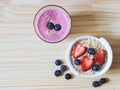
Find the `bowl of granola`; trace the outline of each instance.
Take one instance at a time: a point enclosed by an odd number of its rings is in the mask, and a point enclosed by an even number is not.
[[[67,49],[66,56],[66,61],[68,65],[69,66],[71,71],[76,75],[80,75],[88,77],[97,77],[102,75],[107,72],[112,64],[113,55],[111,47],[107,40],[103,38],[104,37],[99,38],[92,36],[81,36],[77,38],[71,42]]]

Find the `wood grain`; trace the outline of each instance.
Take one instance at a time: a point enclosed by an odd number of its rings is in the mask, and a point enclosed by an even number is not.
[[[70,1],[64,0],[0,0],[0,90],[79,90],[77,89],[84,90],[95,90],[91,85],[92,81],[98,80],[102,77],[106,77],[109,78],[109,82],[95,89],[100,90],[120,90],[120,34],[120,0],[96,0],[94,4],[91,5],[87,4],[81,4],[81,1],[77,0],[68,0]],[[65,55],[66,49],[70,42],[77,37],[82,35],[93,35],[99,37],[105,37],[110,43],[112,47],[114,55],[112,67],[110,69],[106,74],[100,77],[96,78],[87,78],[75,76],[74,75],[73,79],[69,80],[68,81],[64,79],[64,75],[58,78],[54,77],[54,71],[60,67],[55,66],[54,63],[55,59],[59,58],[63,60],[65,65]],[[37,11],[43,6],[47,5],[49,4],[55,4],[59,5],[63,7],[68,11],[69,11],[72,19],[72,31],[68,38],[63,41],[59,43],[53,44],[47,43],[39,39],[34,31],[33,24],[33,19]],[[72,72],[70,70],[67,72]]]

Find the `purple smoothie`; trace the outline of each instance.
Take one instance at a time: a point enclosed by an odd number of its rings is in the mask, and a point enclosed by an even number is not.
[[[57,42],[58,42],[64,39],[69,35],[71,28],[71,20],[70,15],[65,11],[66,10],[58,6],[54,5],[49,5],[47,6],[46,6],[39,10],[35,17],[34,24],[35,30],[39,37],[43,40],[47,42],[52,42],[50,43]],[[54,30],[49,30],[47,27],[48,22],[51,22],[55,24],[59,24],[61,25],[61,29],[60,31],[56,31],[53,29]]]

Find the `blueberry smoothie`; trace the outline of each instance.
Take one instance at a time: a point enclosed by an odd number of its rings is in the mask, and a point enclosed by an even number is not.
[[[71,20],[70,16],[66,10],[59,6],[53,5],[49,5],[47,6],[46,6],[39,10],[35,17],[34,22],[34,24],[35,30],[38,36],[43,40],[47,42],[54,43],[54,42],[58,42],[66,38],[69,34],[71,30]]]

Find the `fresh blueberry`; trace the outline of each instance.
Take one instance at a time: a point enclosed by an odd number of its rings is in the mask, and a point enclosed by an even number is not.
[[[58,66],[62,64],[62,61],[58,59],[55,61],[56,66],[57,65]]]
[[[67,70],[67,66],[66,65],[62,65],[60,68],[61,71],[66,71]]]
[[[66,75],[65,73],[65,79],[69,80],[70,79],[72,78],[71,74],[67,73]]]
[[[47,28],[51,30],[52,29],[55,27],[54,24],[55,23],[49,22],[48,21]]]
[[[89,47],[88,52],[90,55],[94,55],[96,52],[94,48],[90,48]]]
[[[74,60],[74,64],[76,65],[80,65],[80,63],[81,63],[79,59],[75,59],[77,60]]]
[[[97,71],[100,70],[100,66],[96,64],[96,66],[95,64],[92,68],[93,71]]]
[[[58,31],[61,29],[61,25],[57,24],[56,24],[54,28],[57,32]]]
[[[99,82],[103,84],[106,83],[106,79],[105,78],[101,78]]]
[[[94,81],[92,84],[93,87],[98,87],[100,85],[98,81]]]
[[[61,75],[61,71],[60,70],[56,70],[54,74],[55,74],[56,78],[57,77]]]

